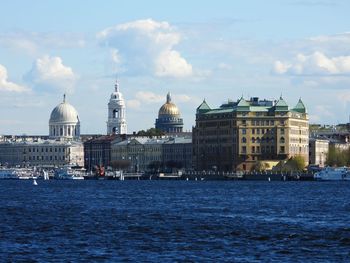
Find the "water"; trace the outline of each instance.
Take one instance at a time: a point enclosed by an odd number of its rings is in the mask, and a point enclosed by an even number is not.
[[[172,262],[176,261],[197,262],[209,261],[222,262],[269,262],[278,261],[289,262],[350,261],[350,182],[306,182],[186,181],[38,181],[38,186],[33,186],[32,181],[19,181],[1,180],[0,185],[0,261],[51,262],[113,262],[120,261],[143,262]]]

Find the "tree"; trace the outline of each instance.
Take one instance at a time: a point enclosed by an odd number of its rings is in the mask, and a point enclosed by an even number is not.
[[[157,136],[161,136],[166,134],[162,131],[158,129],[154,128],[151,128],[145,131],[145,130],[138,131],[137,134],[139,136],[151,136],[149,137]]]
[[[304,170],[305,166],[306,166],[304,158],[300,155],[295,155],[297,156],[292,157],[292,161],[293,169],[294,167],[296,171],[300,171]]]
[[[255,163],[252,168],[252,170],[257,171],[264,171],[268,169],[269,168],[269,164],[262,161],[259,161],[255,162]]]
[[[326,161],[327,165],[331,166],[335,166],[339,167],[343,166],[350,165],[350,149],[344,150],[340,150],[333,145],[329,147],[329,151],[328,152]]]

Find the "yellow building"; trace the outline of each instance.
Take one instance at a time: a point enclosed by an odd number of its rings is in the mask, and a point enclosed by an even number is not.
[[[222,105],[216,109],[211,109],[205,100],[197,109],[196,116],[196,125],[193,129],[193,154],[194,166],[196,170],[217,170],[221,171],[250,170],[257,161],[282,160],[298,155],[302,155],[307,165],[308,161],[308,131],[309,127],[306,109],[303,103],[300,99],[295,107],[290,109],[282,97],[278,101],[260,100],[256,97],[246,100],[242,97],[236,102],[230,101]]]

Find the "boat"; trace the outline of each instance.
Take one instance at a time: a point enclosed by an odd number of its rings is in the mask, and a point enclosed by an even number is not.
[[[55,179],[72,180],[83,180],[84,178],[85,173],[86,175],[85,169],[73,169],[72,167],[68,166],[67,167],[63,167],[55,170]]]
[[[38,185],[36,179],[33,179],[33,185]]]
[[[314,178],[315,180],[326,181],[350,181],[350,172],[349,168],[345,167],[336,168],[328,167],[327,167],[322,170],[314,174]]]

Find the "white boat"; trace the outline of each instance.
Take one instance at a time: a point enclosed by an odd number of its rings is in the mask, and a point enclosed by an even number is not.
[[[65,167],[55,170],[55,178],[57,179],[61,179],[66,180],[64,179],[71,180],[83,180],[84,178],[85,173],[85,169],[73,169],[70,167]]]
[[[38,185],[36,179],[33,179],[33,185]]]
[[[314,174],[314,179],[317,180],[336,181],[350,180],[350,171],[349,169],[345,167],[335,168],[330,167],[326,167],[326,168]]]

